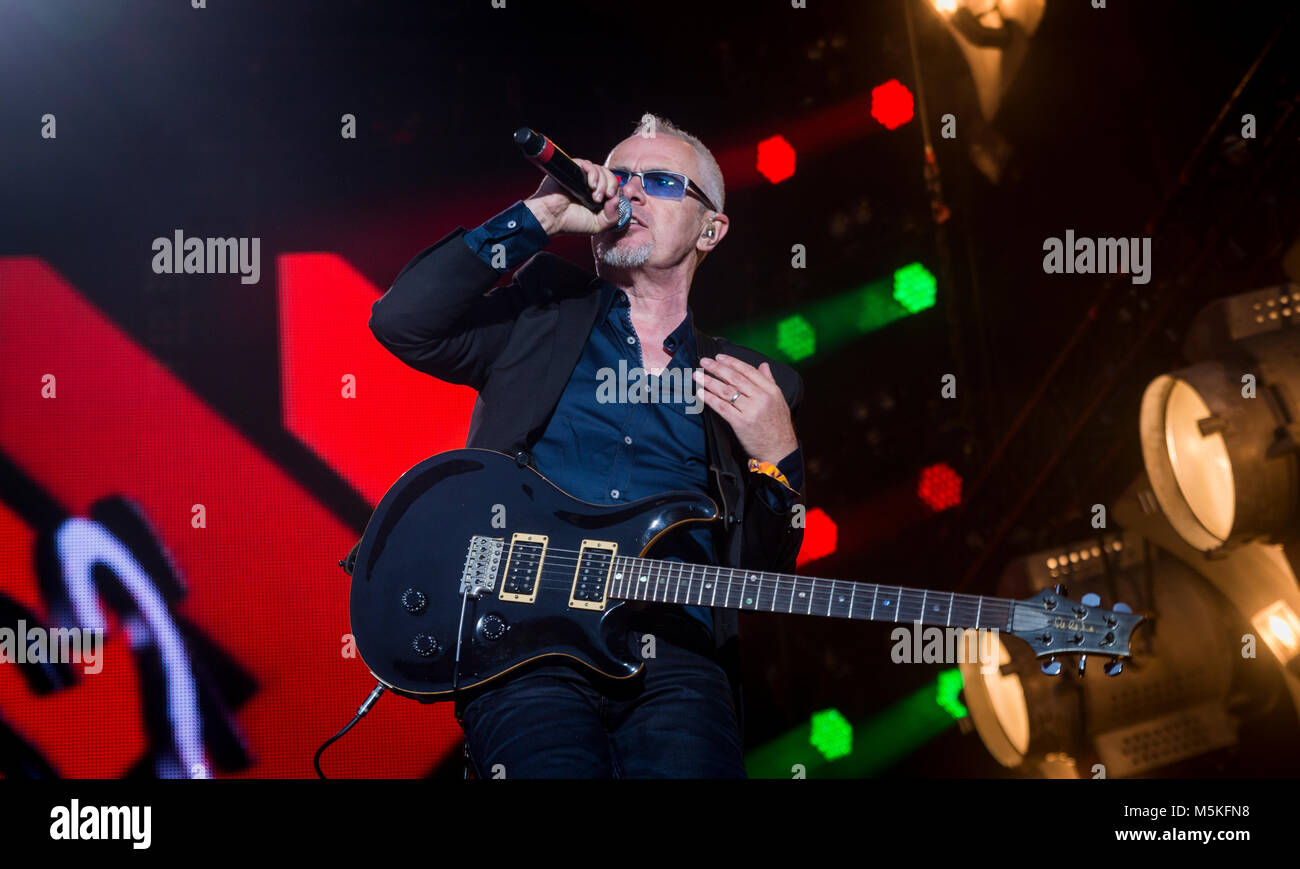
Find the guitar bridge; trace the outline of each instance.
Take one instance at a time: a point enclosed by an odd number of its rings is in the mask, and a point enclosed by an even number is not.
[[[490,591],[494,589],[504,545],[502,538],[492,538],[481,536],[475,536],[471,538],[460,583],[460,592],[472,598],[478,598],[486,591]]]

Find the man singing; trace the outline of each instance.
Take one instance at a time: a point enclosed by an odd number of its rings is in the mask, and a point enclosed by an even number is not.
[[[409,262],[371,312],[370,327],[383,345],[413,368],[478,391],[466,445],[505,452],[531,464],[558,487],[584,501],[615,506],[671,489],[707,492],[721,508],[718,522],[687,524],[662,538],[648,556],[791,573],[802,538],[802,456],[791,418],[804,390],[797,372],[752,350],[696,331],[687,302],[695,270],[728,233],[722,171],[699,139],[650,114],[599,165],[576,158],[602,211],[594,212],[572,200],[549,176],[534,193],[472,231],[460,227]],[[738,622],[735,610],[628,602],[628,649],[644,662],[644,678],[611,684],[592,673],[557,664],[538,667],[485,688],[457,711],[478,777],[743,777]],[[597,277],[541,249],[559,232],[591,235]],[[622,401],[610,401],[609,376],[643,369],[650,390],[618,389]],[[622,230],[615,228],[619,191],[631,203],[631,219]],[[488,290],[527,259],[509,284]]]

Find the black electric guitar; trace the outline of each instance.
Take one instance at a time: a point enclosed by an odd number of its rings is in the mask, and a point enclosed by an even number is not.
[[[1099,608],[1093,595],[1076,602],[1048,590],[1023,601],[659,560],[647,556],[660,536],[681,523],[714,521],[718,512],[713,500],[700,493],[674,490],[618,506],[595,505],[569,496],[535,471],[504,454],[484,449],[463,449],[438,454],[409,469],[385,495],[370,520],[357,551],[351,586],[351,627],[359,654],[376,678],[398,693],[426,701],[449,699],[453,692],[483,685],[531,662],[574,661],[616,680],[636,677],[644,664],[629,652],[619,612],[624,601],[646,601],[950,627],[994,629],[1026,641],[1040,658],[1071,653],[1108,655],[1107,673],[1114,674],[1128,655],[1131,631],[1144,619],[1119,603],[1113,611]],[[1060,671],[1055,659],[1044,670]]]

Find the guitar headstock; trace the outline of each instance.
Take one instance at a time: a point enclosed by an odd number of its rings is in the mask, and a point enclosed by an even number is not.
[[[1131,656],[1130,643],[1132,632],[1147,616],[1133,613],[1125,603],[1118,603],[1110,610],[1100,608],[1100,598],[1095,594],[1085,594],[1078,601],[1068,598],[1062,585],[1052,589],[1045,589],[1036,596],[1014,603],[1010,633],[1022,639],[1032,647],[1037,658],[1050,658],[1040,666],[1047,675],[1059,675],[1062,666],[1055,656],[1065,654],[1080,654],[1078,670],[1082,676],[1088,654],[1106,655],[1112,659],[1103,667],[1107,675],[1116,675],[1122,671],[1122,659]]]

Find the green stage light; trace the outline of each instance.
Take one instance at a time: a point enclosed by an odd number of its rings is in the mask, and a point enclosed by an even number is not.
[[[940,671],[935,681],[924,686],[854,727],[836,709],[828,709],[814,714],[809,720],[748,753],[745,759],[747,773],[750,778],[862,778],[880,774],[936,736],[946,731],[968,713],[955,696],[963,686],[958,669]]]
[[[819,352],[823,354],[840,349],[866,334],[882,328],[896,321],[934,306],[936,290],[934,277],[918,262],[895,271],[892,277],[877,280],[817,301],[794,313],[750,322],[726,329],[722,333],[735,342],[787,362],[800,362]]]
[[[911,313],[916,313],[934,306],[936,295],[936,282],[934,276],[919,263],[913,263],[895,271],[893,278],[893,298]]]
[[[830,762],[852,753],[852,743],[853,729],[851,725],[838,710],[831,708],[812,714],[809,743],[815,748]]]
[[[884,282],[878,282],[855,291],[856,313],[854,324],[858,332],[863,334],[875,331],[907,315],[907,311],[893,298],[889,286]]]
[[[777,328],[777,343],[780,350],[792,361],[798,361],[813,354],[816,348],[816,333],[812,325],[803,317],[797,314],[779,321]]]
[[[959,695],[964,685],[959,668],[940,672],[937,685],[936,703],[952,715],[955,720],[969,716],[968,709],[959,701]]]

